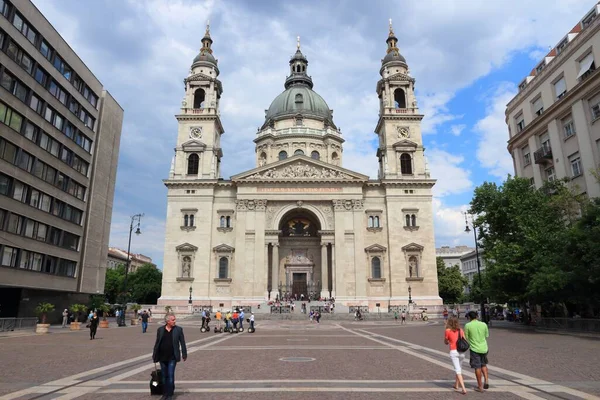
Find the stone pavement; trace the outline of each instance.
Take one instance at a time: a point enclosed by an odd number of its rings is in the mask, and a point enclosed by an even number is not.
[[[412,322],[402,326],[393,321],[338,322],[325,320],[320,324],[303,321],[258,321],[256,333],[226,334],[200,333],[198,322],[181,320],[188,345],[189,360],[178,364],[176,374],[176,399],[214,398],[237,399],[306,399],[444,399],[461,396],[452,391],[454,373],[443,340],[443,326],[438,322]],[[0,400],[71,399],[151,399],[148,386],[150,373],[154,367],[150,359],[157,323],[152,323],[147,334],[141,334],[141,327],[99,329],[96,341],[90,341],[88,331],[57,334],[3,337],[0,341]],[[487,394],[476,393],[474,375],[466,363],[463,370],[470,396],[482,396],[494,399],[600,399],[600,340],[525,331],[492,330],[490,340],[490,388]]]

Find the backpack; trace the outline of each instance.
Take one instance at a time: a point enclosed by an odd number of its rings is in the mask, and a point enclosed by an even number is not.
[[[468,342],[465,338],[462,330],[459,330],[457,342],[456,344],[457,350],[459,353],[463,353],[467,351],[470,347]]]

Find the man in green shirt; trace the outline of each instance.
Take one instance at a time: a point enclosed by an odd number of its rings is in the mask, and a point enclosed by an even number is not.
[[[489,333],[488,326],[484,323],[478,320],[476,311],[470,311],[468,314],[469,322],[465,325],[464,330],[465,336],[469,343],[470,349],[470,366],[475,369],[478,387],[476,390],[481,392],[485,389],[489,389],[488,378],[488,370],[487,366],[488,362],[487,358],[488,350],[487,338],[489,337]],[[482,372],[484,379],[484,383],[482,386]]]

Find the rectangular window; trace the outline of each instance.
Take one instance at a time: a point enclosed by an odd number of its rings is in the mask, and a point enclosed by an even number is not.
[[[32,168],[33,164],[33,156],[25,151],[21,150],[21,151],[18,157],[18,161],[17,166],[22,169],[28,172],[30,172]]]
[[[33,94],[32,95],[29,102],[29,104],[30,108],[34,110],[36,113],[41,114],[43,106],[43,102],[37,95]]]
[[[71,98],[69,104],[69,109],[73,114],[77,115],[78,113],[79,107],[80,107],[78,102],[73,98]]]
[[[11,179],[10,177],[3,174],[0,174],[0,195],[4,195],[6,196],[9,194]],[[0,229],[2,228],[2,224],[0,224]]]
[[[545,150],[544,151],[546,154],[549,150],[550,152],[551,146],[549,137],[549,133],[545,133],[540,136],[541,147]]]
[[[583,19],[581,23],[584,29],[591,24],[596,17],[597,15],[595,8],[594,10]]]
[[[40,271],[42,265],[43,255],[38,253],[32,253],[32,260],[30,265],[30,269],[34,271]]]
[[[522,113],[515,118],[516,126],[517,133],[520,133],[525,127],[525,123]]]
[[[539,73],[545,68],[545,63],[543,62],[536,67],[536,72]]]
[[[38,66],[35,71],[34,78],[39,84],[45,87],[48,75],[43,69]]]
[[[77,251],[78,249],[79,240],[79,236],[73,234],[65,231],[64,233],[63,231],[62,242],[61,247]]]
[[[537,99],[533,101],[532,105],[533,113],[538,116],[540,116],[543,112],[543,104],[542,99],[543,98],[539,97]]]
[[[49,122],[53,122],[52,121],[53,110],[50,107],[46,107],[44,118]]]
[[[2,76],[0,80],[0,86],[1,86],[8,91],[12,93],[14,85],[14,80],[11,75],[10,75],[5,71]]]
[[[25,185],[19,181],[15,181],[14,186],[12,198],[20,202],[26,203],[27,201],[27,195],[29,187]]]
[[[23,236],[30,238],[34,238],[35,225],[35,221],[28,219],[25,223]]]
[[[523,156],[524,166],[530,165],[531,163],[531,157],[530,153],[529,148],[530,147],[526,146],[521,149]]]
[[[546,175],[546,179],[551,182],[555,180],[555,171],[553,167],[550,167],[545,170]]]
[[[8,5],[4,0],[0,0],[0,14],[6,17],[8,16],[8,12],[9,10]]]
[[[577,177],[582,174],[581,162],[580,157],[578,153],[575,154],[569,157],[569,161],[571,166],[572,174],[572,178]]]
[[[52,274],[56,273],[57,259],[58,258],[50,256],[46,255],[45,258],[41,272]]]
[[[29,203],[29,205],[33,207],[38,208],[40,200],[40,193],[38,190],[32,189],[31,190],[30,198]]]
[[[50,60],[52,56],[52,50],[49,44],[44,40],[42,40],[41,43],[40,47],[40,51],[44,57]]]
[[[2,266],[15,267],[16,267],[17,261],[18,249],[12,247],[6,246],[4,246],[2,257]]]
[[[23,227],[24,219],[22,216],[15,214],[11,214],[9,217],[8,222],[7,231],[14,234],[20,235]]]
[[[42,242],[46,242],[48,229],[48,225],[41,223],[39,223],[37,229],[36,236],[35,234],[35,239]]]
[[[24,136],[28,139],[35,143],[37,142],[37,140],[39,133],[39,129],[34,125],[29,122],[27,122],[24,132]]]
[[[64,175],[65,174],[59,172],[57,178],[55,185],[56,186],[61,189],[61,190],[66,191],[67,187],[68,177]]]
[[[23,28],[24,23],[23,19],[18,15],[20,14],[15,14],[13,20],[13,25],[17,30],[21,31]]]
[[[557,45],[556,50],[557,54],[560,54],[564,49],[567,45],[568,43],[568,39],[565,38],[564,40]]]
[[[73,157],[73,154],[67,147],[63,146],[60,157],[61,161],[69,165],[71,165]]]
[[[568,138],[576,134],[574,123],[570,116],[569,117],[562,120],[563,130],[565,139],[566,138]]]
[[[29,74],[30,74],[30,76],[33,71],[33,62],[31,58],[26,54],[23,53],[20,62],[21,67]]]
[[[20,262],[19,263],[19,268],[24,269],[29,269],[30,260],[30,256],[32,255],[29,251],[23,250],[21,250]]]
[[[576,78],[576,79],[580,79],[582,80],[586,78],[595,68],[594,58],[592,53],[590,51],[584,58],[579,61],[579,72]]]
[[[65,124],[65,129],[64,131],[65,135],[71,139],[73,139],[75,134],[75,129],[72,124],[68,121],[66,121]]]
[[[7,211],[2,209],[0,209],[0,230],[1,232],[4,228],[4,223],[6,219],[7,213]]]
[[[50,244],[56,245],[58,246],[60,242],[60,239],[62,231],[61,230],[54,227],[50,227],[49,240],[48,240]]]
[[[566,78],[562,77],[554,84],[556,99],[561,99],[566,93],[566,84],[565,79]]]
[[[43,193],[42,192],[40,196],[40,200],[39,209],[41,209],[43,211],[48,212],[50,211],[51,199],[52,199],[50,196]]]
[[[52,207],[52,214],[59,217],[62,217],[62,215],[65,205],[65,203],[59,200],[55,200]]]
[[[12,164],[14,164],[16,159],[17,151],[17,147],[15,146],[11,143],[3,140],[0,144],[0,156],[6,161]]]

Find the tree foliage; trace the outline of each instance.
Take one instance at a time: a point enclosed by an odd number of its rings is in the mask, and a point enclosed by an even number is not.
[[[542,304],[546,302],[567,301],[587,301],[594,294],[592,282],[598,283],[598,262],[600,254],[600,233],[598,226],[598,202],[588,205],[580,219],[581,210],[586,201],[575,194],[567,181],[548,182],[540,189],[532,188],[527,179],[509,177],[501,186],[487,182],[476,188],[470,211],[477,216],[475,224],[486,261],[486,282],[483,289],[492,301]]]
[[[436,258],[438,281],[439,294],[445,303],[455,303],[460,301],[463,295],[464,288],[468,282],[466,278],[461,273],[459,266],[457,265],[447,268],[441,256]]]
[[[107,270],[105,285],[105,295],[109,303],[113,304],[119,302],[134,302],[142,304],[155,304],[160,296],[162,280],[162,272],[156,268],[153,264],[144,264],[134,272],[128,274],[127,283],[127,295],[122,297],[125,274],[125,267],[121,265],[114,269]]]

